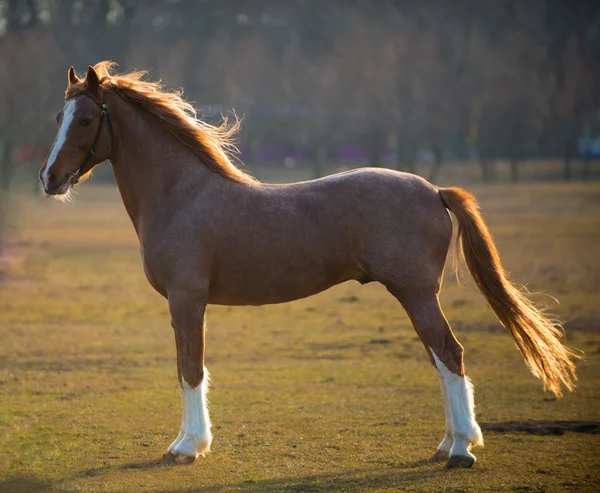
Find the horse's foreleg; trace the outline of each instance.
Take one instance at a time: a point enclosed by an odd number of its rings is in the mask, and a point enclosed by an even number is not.
[[[175,440],[171,444],[168,448],[168,453],[173,454],[176,447],[186,434],[187,424],[188,420],[187,411],[187,395],[183,387],[180,378],[180,389],[182,405],[182,421],[179,433]]]
[[[203,364],[204,358],[205,302],[189,295],[178,295],[169,293],[169,304],[176,341],[179,384],[182,396],[182,423],[179,435],[169,447],[168,452],[180,460],[193,460],[199,455],[203,455],[209,450],[212,439],[210,429],[211,425],[207,405],[208,373]]]
[[[175,447],[182,439],[185,435],[188,417],[187,416],[187,397],[182,384],[182,378],[180,358],[181,336],[175,329],[174,321],[172,319],[171,324],[174,330],[177,352],[177,369],[182,405],[182,420],[179,434],[171,444],[168,449],[168,453],[172,453]]]

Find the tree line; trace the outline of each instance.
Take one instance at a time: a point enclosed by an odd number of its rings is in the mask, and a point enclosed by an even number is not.
[[[73,64],[80,72],[101,59],[116,60],[122,70],[149,68],[152,78],[161,78],[171,87],[185,87],[187,97],[210,117],[233,109],[247,119],[239,140],[250,165],[260,160],[260,146],[283,147],[312,162],[317,175],[338,147],[355,143],[365,149],[368,164],[414,171],[419,150],[427,149],[433,162],[429,178],[434,180],[445,159],[477,159],[483,180],[495,180],[493,161],[499,158],[509,160],[512,180],[518,180],[521,160],[540,157],[562,157],[564,179],[572,179],[572,159],[582,154],[588,159],[592,154],[581,149],[581,142],[600,133],[600,2],[577,0],[300,0],[285,2],[274,0],[183,1],[97,0],[1,0],[0,5],[0,180],[6,186],[27,149],[47,149],[54,135],[53,117],[60,108],[68,67]],[[591,166],[586,158],[584,177]]]

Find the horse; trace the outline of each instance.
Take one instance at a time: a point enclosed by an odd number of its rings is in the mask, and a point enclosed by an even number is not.
[[[205,314],[207,305],[260,305],[286,302],[310,296],[345,281],[380,282],[400,302],[410,319],[439,378],[445,417],[445,433],[433,456],[450,467],[470,467],[476,462],[471,447],[483,445],[482,433],[475,416],[473,386],[464,369],[462,349],[442,311],[438,298],[453,231],[451,211],[458,221],[458,244],[474,281],[503,326],[507,329],[534,375],[542,380],[545,389],[560,397],[563,389],[574,390],[577,353],[561,344],[562,328],[546,317],[508,277],[474,196],[462,189],[438,187],[415,175],[381,168],[363,168],[305,182],[265,185],[232,164],[233,138],[239,127],[239,120],[213,125],[200,120],[180,91],[169,91],[159,82],[151,82],[144,72],[117,73],[112,62],[104,61],[89,67],[85,77],[69,68],[64,108],[57,116],[58,134],[38,174],[45,194],[67,200],[73,186],[87,178],[96,164],[109,160],[126,210],[139,239],[144,270],[149,282],[168,302],[177,352],[177,372],[182,404],[182,419],[179,433],[163,457],[175,462],[191,462],[208,452],[212,441],[211,424],[207,404],[209,374],[204,365],[205,345]]]

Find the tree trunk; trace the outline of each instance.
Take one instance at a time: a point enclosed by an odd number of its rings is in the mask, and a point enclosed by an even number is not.
[[[442,150],[439,148],[434,149],[435,160],[429,174],[428,181],[433,183],[436,179],[443,162]]]
[[[327,157],[327,148],[325,144],[319,144],[316,149],[315,156],[313,163],[313,178],[319,178],[323,176],[326,167]]]
[[[369,165],[373,167],[381,167],[381,162],[379,140],[375,138],[369,141]]]
[[[564,164],[564,172],[563,177],[565,181],[570,181],[572,177],[572,165],[571,167],[572,159],[572,155],[571,151],[572,149],[571,142],[570,138],[565,147]]]
[[[396,158],[396,169],[403,172],[414,173],[414,160],[410,158],[405,156],[397,155]]]
[[[400,171],[405,171],[410,173],[414,173],[414,152],[406,146],[399,143],[396,152],[396,169]]]
[[[12,145],[7,139],[2,142],[0,157],[0,189],[7,191],[9,188],[13,177],[15,172],[11,157],[12,157]]]
[[[20,19],[19,12],[19,4],[18,0],[8,0],[8,5],[7,10],[5,15],[6,21],[6,27],[8,31],[14,30],[19,28]]]
[[[382,165],[381,152],[387,145],[385,134],[386,130],[382,129],[373,124],[367,136],[367,146],[369,166],[376,167],[381,167]]]
[[[519,172],[518,168],[519,162],[516,156],[512,155],[510,158],[510,181],[515,183],[519,181]]]
[[[28,0],[27,3],[30,15],[30,18],[28,24],[29,27],[36,27],[38,24],[39,18],[38,7],[35,1],[33,0]]]
[[[586,153],[584,157],[581,176],[582,181],[588,181],[590,176],[591,158],[590,153]]]
[[[479,161],[481,169],[481,177],[483,182],[487,183],[495,181],[496,177],[495,168],[492,161],[489,160],[486,156],[480,155]]]

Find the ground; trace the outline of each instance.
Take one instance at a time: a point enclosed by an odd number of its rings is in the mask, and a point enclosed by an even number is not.
[[[473,470],[450,470],[428,460],[443,434],[443,413],[437,378],[402,308],[380,285],[348,282],[317,296],[289,304],[247,308],[209,307],[206,363],[212,374],[210,401],[214,437],[212,452],[192,465],[163,465],[158,461],[179,430],[180,416],[173,337],[166,302],[145,282],[136,237],[114,188],[85,183],[74,205],[17,193],[10,198],[11,216],[16,224],[4,256],[0,300],[0,491],[295,491],[595,491],[600,483],[600,435],[591,433],[537,434],[484,430],[485,448],[475,450],[478,460]],[[586,352],[586,358],[578,363],[578,390],[559,401],[543,393],[541,385],[528,371],[520,355],[465,273],[459,284],[448,268],[441,302],[465,352],[466,368],[475,385],[478,419],[492,428],[505,421],[539,420],[598,421],[600,416],[600,183],[590,184],[532,184],[469,187],[479,198],[508,270],[566,323],[567,343]]]

